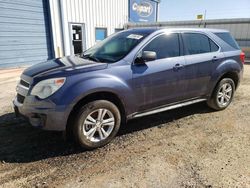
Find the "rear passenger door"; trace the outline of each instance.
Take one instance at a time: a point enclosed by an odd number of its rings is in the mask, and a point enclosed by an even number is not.
[[[187,89],[186,94],[188,98],[192,98],[199,97],[206,95],[208,91],[208,87],[211,77],[213,66],[214,63],[218,63],[223,57],[223,53],[218,52],[220,51],[219,46],[206,35],[201,33],[182,33],[182,37],[184,42],[185,59],[186,63],[185,70],[185,77],[187,81]]]

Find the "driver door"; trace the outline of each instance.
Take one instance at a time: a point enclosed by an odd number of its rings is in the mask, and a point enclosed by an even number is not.
[[[185,60],[183,56],[181,56],[182,53],[180,45],[179,34],[175,33],[167,34],[164,33],[157,36],[153,39],[143,48],[141,52],[146,51],[152,51],[156,53],[156,59],[152,61],[145,62],[144,64],[138,64],[134,63],[132,66],[133,76],[133,87],[138,103],[138,110],[141,111],[154,108],[163,105],[176,102],[185,99],[185,94],[187,87],[187,82],[185,79]]]

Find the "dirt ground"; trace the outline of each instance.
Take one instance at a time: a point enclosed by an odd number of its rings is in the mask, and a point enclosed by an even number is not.
[[[250,187],[250,65],[245,65],[244,78],[231,106],[224,111],[216,112],[209,109],[205,103],[198,104],[130,121],[125,129],[124,127],[111,144],[93,151],[84,151],[70,143],[64,141],[60,133],[43,131],[30,127],[26,121],[14,117],[11,102],[15,94],[15,87],[20,70],[1,72],[0,79],[0,187],[130,187]]]

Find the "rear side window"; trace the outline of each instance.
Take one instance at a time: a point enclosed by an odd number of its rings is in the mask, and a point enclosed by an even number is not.
[[[184,33],[183,36],[184,41],[189,55],[198,54],[204,53],[215,52],[219,50],[219,47],[210,39],[205,35],[197,33]]]
[[[209,38],[204,35],[200,34],[192,33],[184,33],[183,36],[187,50],[190,55],[195,54],[207,53],[210,52],[210,47]]]
[[[179,40],[178,34],[174,33],[170,34],[164,34],[159,36],[154,39],[148,44],[147,44],[143,50],[144,51],[152,51],[156,52],[157,56],[157,59],[161,59],[166,58],[179,56],[180,55],[180,51]]]
[[[226,32],[222,33],[213,33],[216,35],[229,45],[234,48],[236,49],[240,49],[237,43],[231,35],[230,33]]]

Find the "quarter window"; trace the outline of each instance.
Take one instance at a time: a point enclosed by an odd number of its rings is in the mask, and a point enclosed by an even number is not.
[[[164,34],[159,36],[154,39],[148,44],[146,46],[143,50],[144,51],[152,51],[156,52],[157,58],[157,59],[161,59],[166,58],[179,56],[180,55],[180,51],[179,40],[178,34],[174,33],[170,34]]]
[[[222,32],[224,33],[213,33],[216,35],[229,45],[234,48],[236,49],[240,49],[240,48],[237,43],[231,35],[231,34],[227,32]]]

